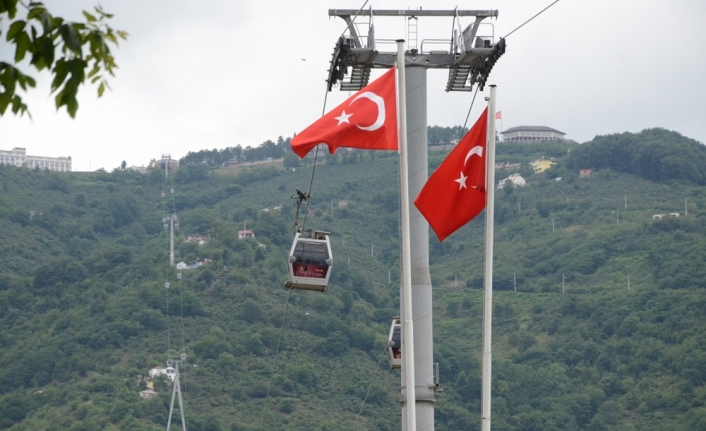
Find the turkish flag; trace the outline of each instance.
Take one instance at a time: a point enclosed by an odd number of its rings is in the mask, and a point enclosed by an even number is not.
[[[495,118],[498,119],[502,119],[502,116],[501,111],[497,111],[495,115]]]
[[[391,68],[388,72],[353,95],[340,105],[330,111],[291,140],[291,146],[293,151],[302,158],[313,148],[320,144],[324,143],[328,145],[330,154],[333,154],[337,148],[344,147],[379,150],[397,150],[398,146],[396,99],[395,82],[395,68]]]
[[[429,223],[441,241],[475,217],[486,207],[486,175],[487,107],[471,130],[462,139],[430,177],[418,195],[414,202],[416,206]]]

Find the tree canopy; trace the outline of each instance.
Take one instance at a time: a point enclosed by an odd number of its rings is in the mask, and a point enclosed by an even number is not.
[[[48,70],[52,75],[51,92],[55,94],[55,103],[57,110],[65,106],[70,116],[74,118],[78,109],[77,97],[79,88],[88,79],[91,84],[96,84],[98,97],[102,96],[108,86],[107,75],[113,76],[117,66],[109,45],[118,46],[119,39],[127,39],[128,34],[121,30],[115,30],[107,24],[113,15],[104,11],[100,5],[94,7],[94,13],[83,11],[84,23],[68,21],[61,17],[55,16],[40,2],[31,2],[26,4],[17,0],[1,0],[0,5],[0,36],[4,32],[6,41],[15,48],[14,58],[9,61],[0,60],[0,116],[5,114],[8,108],[16,115],[31,114],[18,91],[36,87],[36,80],[22,71],[19,66],[28,59],[28,67],[41,71]],[[24,19],[17,16],[24,10]]]
[[[683,136],[676,132],[654,127],[635,134],[627,132],[618,134],[599,136],[577,148],[572,152],[568,162],[569,166],[575,169],[588,168],[603,169],[608,168],[614,171],[637,175],[648,180],[659,182],[672,180],[706,186],[706,146],[695,140]]]

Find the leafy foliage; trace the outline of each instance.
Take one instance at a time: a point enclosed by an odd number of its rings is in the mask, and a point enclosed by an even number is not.
[[[80,87],[88,78],[92,84],[97,84],[98,97],[101,97],[108,86],[107,75],[113,76],[117,66],[110,50],[110,44],[117,46],[120,39],[127,40],[127,33],[110,27],[107,21],[114,16],[105,12],[100,5],[94,8],[94,13],[83,11],[85,23],[69,22],[60,17],[53,16],[43,3],[34,1],[27,5],[17,0],[5,0],[0,3],[0,22],[4,18],[10,21],[6,36],[6,41],[15,47],[14,62],[0,62],[0,116],[10,107],[14,114],[29,114],[28,108],[17,91],[19,86],[23,91],[36,86],[36,81],[15,66],[23,61],[29,53],[29,64],[38,71],[49,70],[53,76],[51,91],[56,94],[55,103],[57,110],[65,106],[70,116],[74,119],[78,109],[77,94]],[[17,19],[18,4],[27,10],[25,19]]]

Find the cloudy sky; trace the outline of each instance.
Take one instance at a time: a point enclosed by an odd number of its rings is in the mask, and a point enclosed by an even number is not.
[[[328,18],[329,8],[358,9],[365,0],[215,0],[196,2],[189,0],[101,0],[104,10],[114,13],[113,27],[130,32],[129,40],[114,51],[120,69],[103,98],[96,99],[95,88],[85,87],[81,90],[79,113],[74,121],[63,111],[56,112],[49,91],[50,76],[24,68],[38,79],[38,88],[25,95],[34,119],[0,116],[0,150],[22,145],[30,155],[72,156],[75,170],[114,169],[124,160],[130,165],[143,165],[167,152],[177,159],[192,151],[240,145],[255,146],[264,141],[299,132],[322,114],[328,64],[335,41],[346,26],[341,18]],[[706,41],[706,3],[702,0],[562,0],[507,39],[508,50],[494,68],[489,81],[498,85],[498,109],[502,111],[504,129],[519,125],[545,125],[561,130],[580,143],[596,136],[661,126],[706,143],[706,57],[700,44]],[[373,9],[498,9],[499,17],[487,29],[503,37],[553,1],[549,0],[424,1],[369,1]],[[444,93],[447,70],[430,70],[428,74],[428,125],[450,126],[463,124],[473,93]],[[44,0],[51,12],[70,20],[82,20],[80,10],[93,8],[94,0]],[[452,30],[451,18],[420,18],[419,39],[449,38]],[[405,18],[375,18],[376,37],[388,39],[405,38]],[[327,111],[349,95],[336,89],[328,96]],[[7,60],[13,55],[2,38],[0,60]],[[478,116],[482,103],[476,103],[473,116]]]

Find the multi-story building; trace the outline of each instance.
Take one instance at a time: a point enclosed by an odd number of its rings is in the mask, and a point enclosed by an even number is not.
[[[0,164],[7,165],[13,165],[19,167],[26,167],[32,169],[36,168],[62,172],[70,172],[72,169],[72,161],[71,157],[60,157],[56,158],[52,157],[36,156],[26,155],[26,148],[16,147],[12,151],[0,150]]]
[[[516,127],[513,127],[502,132],[504,142],[536,142],[548,140],[564,140],[565,133],[549,127],[543,126],[520,126]]]

